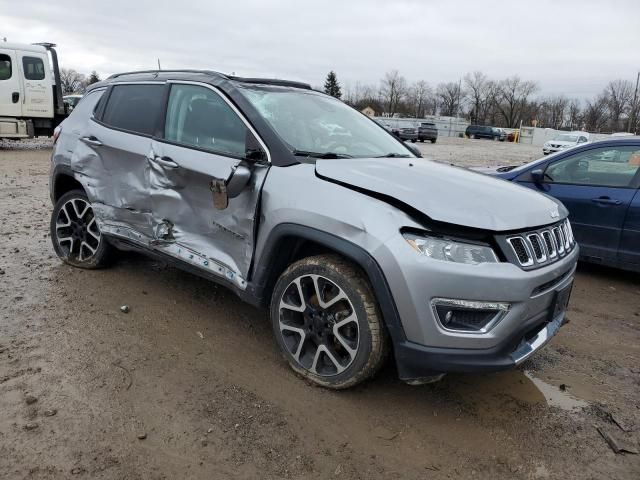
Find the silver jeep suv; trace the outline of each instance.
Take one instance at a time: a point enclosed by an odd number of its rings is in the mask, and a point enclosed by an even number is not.
[[[418,150],[400,141],[375,122],[337,100],[296,82],[232,77],[206,70],[121,73],[91,87],[61,128],[54,148],[50,183],[53,205],[51,232],[54,249],[62,261],[80,268],[104,267],[117,249],[139,250],[224,285],[255,306],[268,306],[276,342],[293,370],[316,383],[331,388],[346,388],[373,376],[391,350],[401,379],[414,384],[436,380],[447,372],[470,372],[506,369],[522,362],[551,338],[563,322],[578,255],[565,207],[551,198],[501,180],[421,159]]]

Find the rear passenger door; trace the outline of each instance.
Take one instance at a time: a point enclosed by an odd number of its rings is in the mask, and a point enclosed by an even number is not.
[[[83,155],[72,160],[73,168],[84,177],[90,199],[99,222],[100,229],[105,233],[127,238],[147,245],[154,237],[154,225],[152,220],[149,181],[149,167],[147,159],[151,146],[151,139],[161,122],[165,90],[165,82],[146,83],[114,84],[103,97],[105,105],[99,105],[97,115],[90,123],[85,134],[79,138],[87,148]]]
[[[244,288],[253,253],[255,217],[261,190],[269,165],[245,160],[248,149],[267,150],[249,124],[221,92],[210,85],[172,82],[168,99],[164,127],[160,136],[153,141],[149,159],[150,188],[154,223],[157,227],[155,248],[210,273],[222,276],[240,288]],[[230,178],[235,168],[241,164],[251,169],[251,179],[239,196],[230,199],[227,206],[214,205],[214,185]]]
[[[53,118],[53,83],[48,65],[49,64],[47,54],[34,52],[18,52],[24,85],[24,98],[22,102],[22,115],[26,117],[32,117]]]

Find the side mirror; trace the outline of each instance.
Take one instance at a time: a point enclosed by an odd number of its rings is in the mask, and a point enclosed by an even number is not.
[[[531,172],[531,177],[534,183],[537,184],[542,184],[544,181],[544,170],[540,169],[536,169],[532,171]]]
[[[238,165],[234,170],[231,175],[227,182],[226,189],[228,198],[234,198],[238,196],[244,189],[247,185],[251,177],[251,171],[247,167],[242,165]]]
[[[415,155],[420,158],[422,158],[422,155],[420,150],[414,145],[405,143],[405,146]]]

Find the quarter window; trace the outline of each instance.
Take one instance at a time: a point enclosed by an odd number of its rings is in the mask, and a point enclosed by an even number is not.
[[[158,84],[133,84],[131,85],[118,85],[114,86],[107,102],[102,120],[106,125],[135,133],[152,136],[155,132],[159,117],[162,111],[164,85]]]
[[[192,85],[173,84],[171,88],[165,124],[164,138],[170,142],[203,149],[218,153],[241,157],[245,157],[247,137],[250,133],[244,123],[227,103],[215,92],[208,88]]]
[[[42,59],[37,57],[29,57],[25,56],[22,59],[24,73],[26,80],[43,80],[45,77],[45,70],[44,63]]]
[[[4,54],[0,54],[0,80],[6,80],[11,78],[12,74],[12,64],[11,59],[8,55]]]
[[[545,173],[545,183],[559,183],[613,187],[630,187],[640,167],[640,146],[624,146],[615,148],[605,147],[582,152],[550,164]]]

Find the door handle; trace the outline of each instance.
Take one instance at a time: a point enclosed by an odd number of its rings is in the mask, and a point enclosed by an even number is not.
[[[623,202],[617,199],[611,199],[613,198],[602,196],[604,197],[600,197],[591,199],[592,202],[605,205],[619,205]]]
[[[18,103],[19,101],[20,96],[19,92],[12,92],[12,102],[14,103]]]
[[[101,146],[103,145],[101,141],[99,141],[96,137],[92,136],[88,136],[90,137],[81,137],[81,140],[85,143],[95,146]]]
[[[169,157],[165,156],[162,157],[158,156],[154,156],[150,158],[150,160],[166,168],[169,168],[174,169],[179,167],[179,165],[173,160]]]

